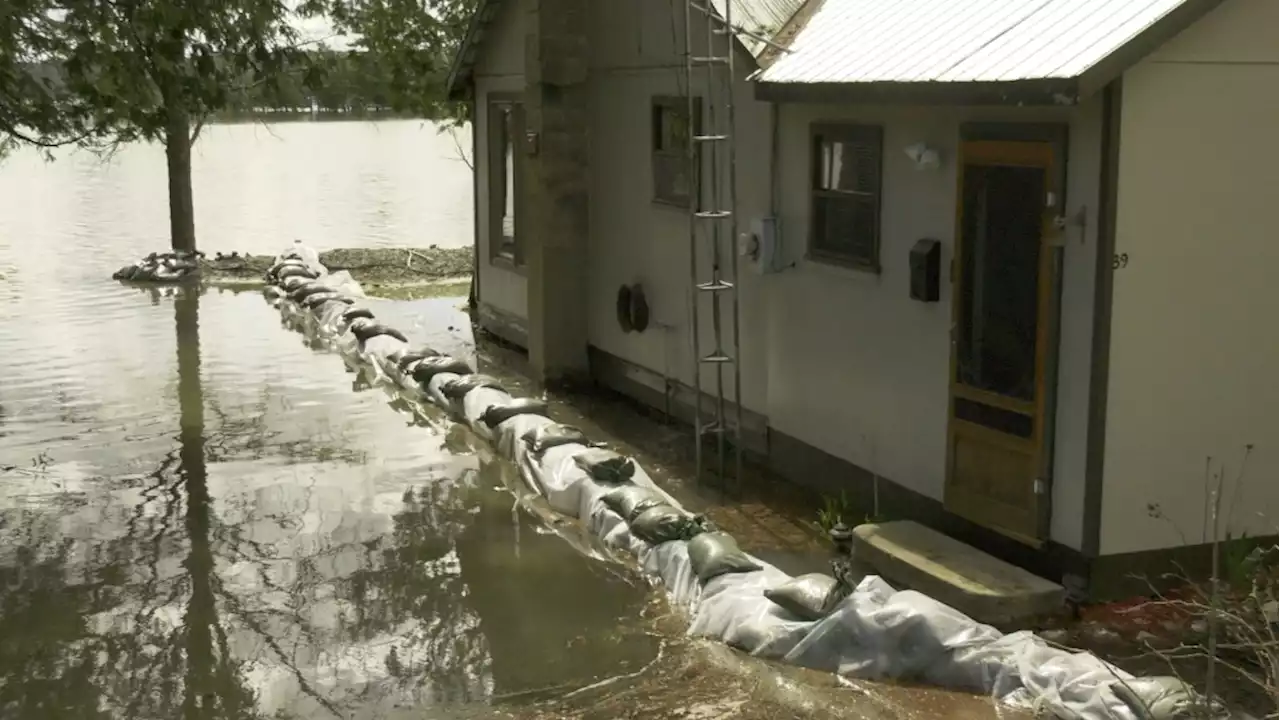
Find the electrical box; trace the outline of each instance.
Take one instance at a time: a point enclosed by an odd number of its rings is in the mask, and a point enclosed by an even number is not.
[[[910,272],[910,299],[926,302],[938,302],[940,295],[940,271],[941,245],[939,241],[932,239],[919,239],[910,250],[909,268]]]
[[[782,252],[777,219],[773,217],[765,217],[752,222],[751,229],[756,238],[757,248],[756,266],[758,273],[767,274],[779,272],[782,268]]]

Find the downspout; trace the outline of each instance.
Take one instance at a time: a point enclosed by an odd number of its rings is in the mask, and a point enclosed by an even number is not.
[[[780,184],[778,180],[779,165],[780,105],[776,102],[770,102],[770,148],[769,171],[769,213],[774,219],[776,229],[779,223],[777,218],[780,201],[778,194]]]
[[[472,131],[471,155],[473,194],[473,262],[472,277],[468,305],[473,314],[473,322],[479,322],[477,313],[480,294],[480,228],[479,217],[481,212],[479,187],[480,183],[480,177],[478,159],[478,147],[479,143],[477,117],[478,113],[473,84],[468,117]]]

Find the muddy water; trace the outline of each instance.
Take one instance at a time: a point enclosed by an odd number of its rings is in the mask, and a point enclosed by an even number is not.
[[[312,351],[255,292],[154,293],[124,288],[107,279],[112,268],[161,244],[164,232],[162,165],[154,148],[130,148],[109,168],[76,158],[45,166],[20,157],[0,167],[0,676],[0,718],[277,718],[486,717],[552,689],[572,688],[643,667],[659,649],[642,616],[652,597],[635,578],[590,561],[513,509],[494,467],[475,456],[457,434],[411,425],[379,391],[359,392],[337,357]],[[276,130],[286,149],[244,134],[236,144],[212,132],[195,182],[201,211],[198,229],[205,249],[274,250],[286,228],[309,227],[318,246],[430,242],[404,197],[385,200],[386,213],[371,211],[363,187],[423,173],[420,169],[358,170],[392,152],[387,135],[427,156],[446,153],[431,130],[418,137],[400,125],[376,133],[330,125]],[[441,298],[387,306],[384,315],[419,339],[459,352],[471,345],[457,299]],[[438,220],[428,228],[442,238],[469,238],[469,227]],[[260,189],[290,182],[304,199],[280,203]],[[271,153],[292,158],[293,166],[253,161]],[[434,193],[425,175],[415,198]],[[302,152],[299,147],[326,147],[331,155]],[[254,223],[275,213],[268,233]]]

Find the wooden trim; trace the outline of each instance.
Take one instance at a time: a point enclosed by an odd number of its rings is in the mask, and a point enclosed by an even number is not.
[[[1042,168],[1049,168],[1054,164],[1053,149],[1049,143],[1041,141],[1017,141],[969,140],[962,143],[962,161],[980,165],[995,165]],[[1052,189],[1052,183],[1046,186]]]
[[[979,504],[969,497],[958,496],[949,499],[947,505],[949,510],[966,519],[999,534],[1036,548],[1042,547],[1048,539],[1028,535],[1001,525],[993,519],[1012,515],[1027,515],[1024,508],[984,500]],[[957,439],[968,438],[987,444],[1001,447],[1010,452],[1026,456],[1034,461],[1039,451],[1036,441],[1018,438],[964,420],[956,420],[948,441],[950,453]]]
[[[1119,176],[1123,87],[1123,81],[1118,79],[1106,87],[1103,97],[1101,152],[1098,198],[1098,216],[1093,306],[1088,417],[1086,435],[1084,510],[1082,533],[1082,553],[1088,557],[1095,557],[1100,554],[1101,524],[1105,457],[1114,279],[1112,259],[1115,250]]]
[[[955,436],[965,436],[1006,449],[1029,455],[1034,454],[1036,450],[1036,443],[1034,439],[1021,438],[989,428],[980,424],[964,420],[956,419],[954,423]]]
[[[954,372],[951,389],[955,397],[994,407],[1016,413],[1027,415],[1033,415],[1036,411],[1036,404],[1032,401],[1026,401],[1002,395],[966,385],[954,379]]]
[[[1045,419],[1047,396],[1046,365],[1050,342],[1049,329],[1050,293],[1053,287],[1052,229],[1050,208],[1042,208],[1039,258],[1037,268],[1037,323],[1035,343],[1035,401],[1029,402],[968,386],[957,380],[958,354],[958,335],[962,323],[961,310],[964,287],[962,262],[964,237],[964,172],[969,165],[1008,166],[1044,169],[1044,188],[1058,195],[1054,143],[1045,141],[966,140],[961,143],[957,167],[956,223],[952,288],[952,336],[949,371],[946,471],[944,490],[944,505],[958,513],[971,515],[968,499],[954,493],[955,440],[965,435],[1030,455],[1036,468],[1040,473],[1046,448]],[[958,397],[1029,416],[1033,422],[1033,437],[1028,441],[955,418],[955,405]],[[992,524],[991,530],[1037,546],[1043,542],[1048,533],[1047,514],[1035,521],[1039,538]],[[1047,487],[1043,497],[1036,501],[1035,509],[1039,514],[1039,504],[1051,501]],[[982,518],[991,514],[982,511],[968,519],[985,524]],[[998,435],[1008,441],[996,441]]]

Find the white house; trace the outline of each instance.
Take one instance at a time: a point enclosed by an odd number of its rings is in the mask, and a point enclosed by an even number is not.
[[[734,88],[737,215],[744,230],[776,217],[781,261],[740,279],[742,404],[747,445],[784,476],[864,501],[877,478],[882,515],[914,518],[1057,581],[1084,583],[1096,598],[1120,591],[1116,581],[1132,573],[1164,570],[1171,558],[1194,565],[1208,541],[1206,468],[1226,468],[1223,532],[1271,537],[1277,533],[1277,337],[1269,331],[1277,288],[1277,179],[1269,163],[1277,148],[1277,3],[1273,0],[1011,0],[982,4],[917,0],[732,0],[738,62]],[[679,162],[689,94],[701,105],[708,88],[685,82],[684,18],[706,23],[702,0],[483,0],[449,79],[454,97],[474,99],[478,309],[486,328],[529,349],[532,364],[549,377],[584,374],[652,404],[691,404],[688,177]],[[629,333],[617,317],[618,288],[639,283],[652,310],[648,329]]]

